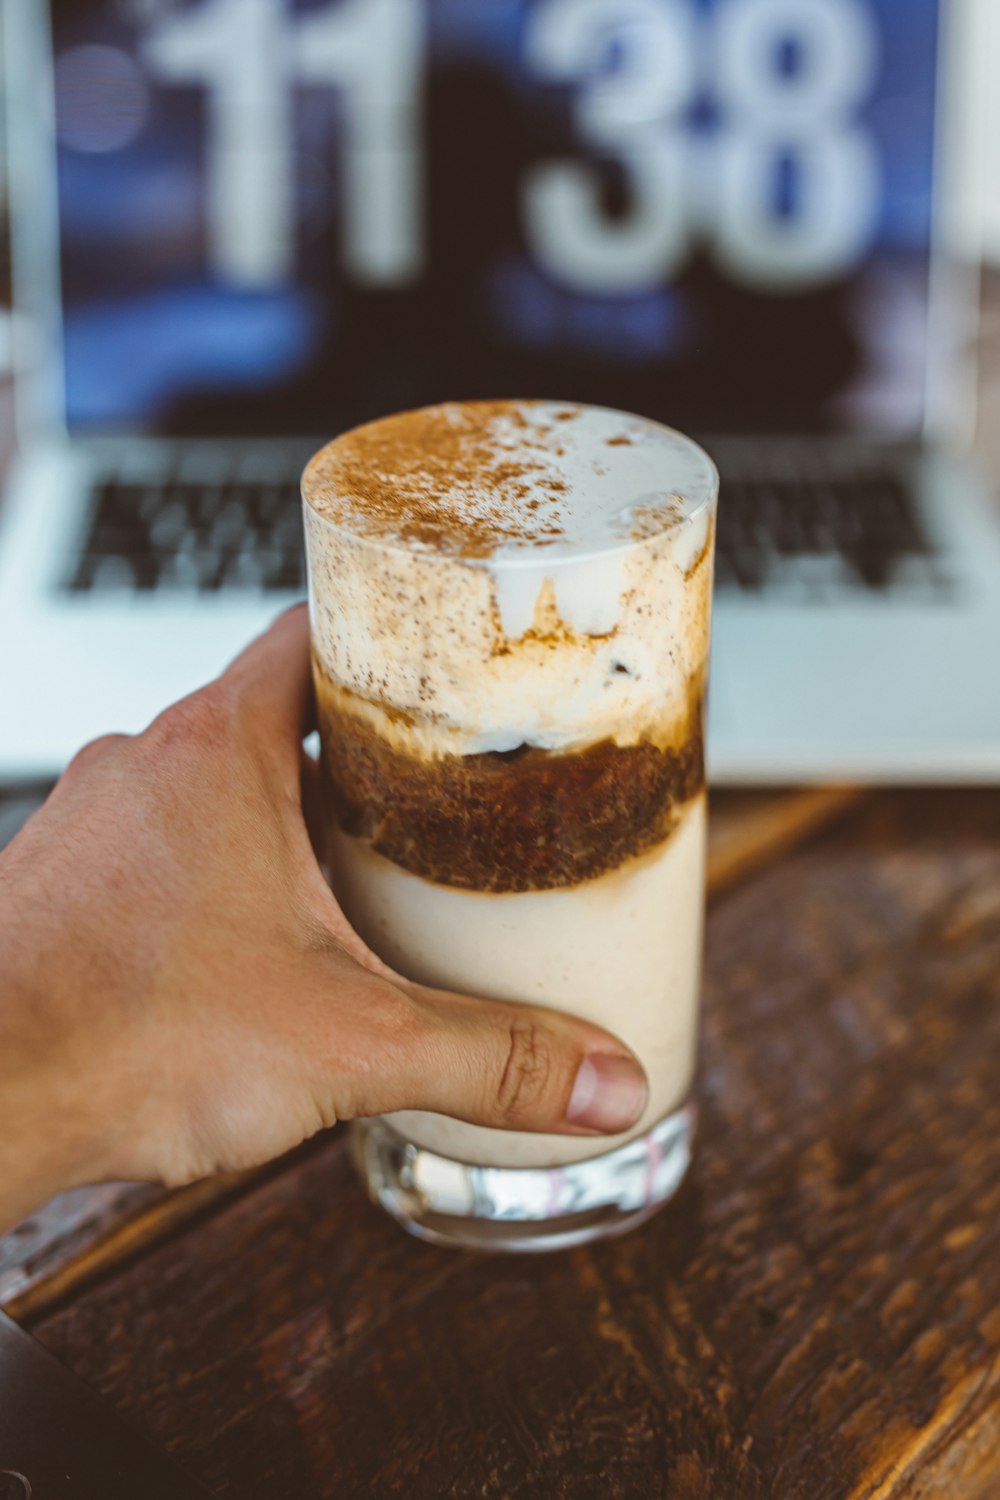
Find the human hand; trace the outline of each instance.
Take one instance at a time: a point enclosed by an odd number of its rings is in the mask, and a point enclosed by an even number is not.
[[[311,714],[307,614],[302,608],[284,615],[217,680],[163,713],[143,734],[99,739],[79,754],[49,797],[0,858],[0,1109],[0,1223],[14,1220],[54,1192],[88,1181],[130,1177],[174,1184],[262,1163],[336,1121],[408,1108],[432,1110],[491,1127],[597,1135],[627,1129],[643,1113],[645,1076],[625,1046],[592,1024],[541,1008],[472,999],[412,985],[388,969],[350,929],[321,873],[306,826],[316,771],[301,747]]]

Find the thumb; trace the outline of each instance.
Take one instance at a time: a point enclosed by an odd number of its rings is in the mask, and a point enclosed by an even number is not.
[[[588,1022],[542,1007],[476,999],[406,984],[391,986],[404,1001],[388,1024],[392,1032],[377,1064],[366,1068],[353,1113],[364,1115],[407,1109],[429,1110],[483,1126],[523,1131],[592,1135],[613,1134],[629,1129],[642,1117],[649,1096],[645,1074],[632,1053],[615,1037]]]

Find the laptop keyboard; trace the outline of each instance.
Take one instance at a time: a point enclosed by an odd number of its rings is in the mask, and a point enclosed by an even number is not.
[[[800,597],[819,598],[848,591],[882,595],[898,588],[940,591],[947,586],[940,557],[922,522],[910,487],[897,465],[869,463],[848,472],[783,473],[730,469],[723,456],[716,573],[718,588],[752,594],[791,590]],[[71,592],[116,590],[208,593],[224,589],[302,593],[305,585],[300,502],[297,481],[187,480],[176,478],[140,483],[118,478],[96,485],[81,545],[63,580]]]
[[[723,468],[717,540],[716,586],[752,594],[788,590],[805,597],[819,598],[844,591],[878,594],[899,590],[940,593],[949,587],[939,551],[926,531],[911,485],[897,467],[865,467],[847,474],[776,477],[728,475]]]
[[[213,592],[222,589],[304,592],[305,578],[300,500],[297,483],[227,480],[211,483],[175,480],[143,484],[114,480],[95,486],[84,539],[64,581],[71,591],[105,590]]]

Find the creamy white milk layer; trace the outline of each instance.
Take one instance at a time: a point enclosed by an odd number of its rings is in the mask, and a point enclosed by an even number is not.
[[[504,1000],[532,1001],[581,1015],[620,1036],[641,1059],[650,1080],[650,1101],[645,1116],[627,1136],[581,1138],[504,1132],[477,1127],[434,1114],[407,1112],[388,1117],[407,1139],[454,1160],[504,1167],[559,1165],[600,1154],[644,1132],[686,1100],[695,1063],[703,925],[706,801],[702,793],[687,806],[673,835],[657,848],[605,875],[569,889],[498,895],[458,890],[423,880],[371,851],[367,843],[336,832],[332,854],[335,890],[353,927],[382,958],[406,976],[423,984]]]

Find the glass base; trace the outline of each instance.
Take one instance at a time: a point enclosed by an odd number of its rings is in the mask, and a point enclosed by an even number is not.
[[[351,1129],[354,1160],[371,1196],[411,1234],[436,1244],[478,1250],[522,1253],[553,1251],[624,1233],[644,1222],[675,1194],[688,1168],[696,1121],[695,1107],[690,1103],[659,1122],[647,1134],[603,1155],[552,1168],[502,1168],[477,1166],[453,1161],[409,1142],[383,1118],[357,1121]]]

